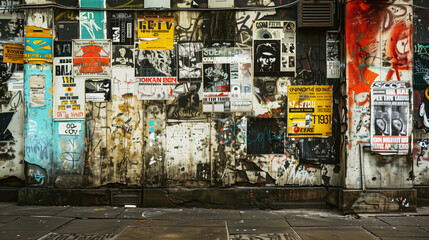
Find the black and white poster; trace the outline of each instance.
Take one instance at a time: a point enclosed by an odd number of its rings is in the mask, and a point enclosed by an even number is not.
[[[56,41],[54,43],[54,57],[72,57],[72,41],[66,41],[62,42]]]
[[[392,82],[374,82],[371,88],[371,150],[380,154],[389,155],[404,155],[408,154],[410,146],[409,141],[408,121],[409,117],[410,93],[408,83],[404,82],[390,81]]]
[[[169,100],[173,99],[173,90],[178,82],[177,79],[176,47],[171,50],[150,50],[138,49],[137,45],[136,43],[135,54],[135,75],[136,79],[139,83],[137,94],[139,100]]]
[[[179,82],[202,82],[202,56],[203,42],[184,42],[182,43],[178,43],[178,58]]]
[[[327,78],[340,78],[340,67],[339,48],[339,39],[336,39],[339,35],[338,31],[327,31],[326,36],[326,48],[327,70]]]
[[[202,83],[185,83],[178,83],[173,90],[173,100],[167,102],[167,118],[170,119],[182,120],[191,119],[199,119],[207,117],[202,113]]]
[[[294,72],[296,69],[296,23],[293,21],[255,21],[253,27],[253,39],[254,61],[254,76],[278,76],[283,73],[287,75],[287,73]]]
[[[52,9],[43,8],[45,9],[29,9],[25,11],[25,26],[33,26],[37,28],[52,29],[53,20],[52,18],[54,14]]]
[[[23,13],[19,13],[15,12],[11,13],[5,12],[1,14],[0,15],[0,41],[4,42],[23,43],[24,41],[24,18]]]
[[[115,45],[111,47],[113,48],[113,52],[112,65],[116,67],[130,67],[134,68],[134,61],[133,56],[134,46],[132,45]]]
[[[109,22],[111,25],[109,29],[110,33],[108,37],[112,39],[112,45],[134,45],[134,24],[133,13],[129,12],[112,12],[108,14],[110,19]]]
[[[98,80],[92,79],[87,79],[85,82],[85,94],[86,102],[106,102],[111,100],[111,80],[109,79]]]

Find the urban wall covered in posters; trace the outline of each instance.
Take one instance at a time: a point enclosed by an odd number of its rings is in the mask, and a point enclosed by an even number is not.
[[[241,111],[246,112],[251,111],[252,103],[252,87],[251,60],[251,49],[225,48],[203,48],[203,112],[232,112]]]
[[[288,89],[288,136],[291,137],[327,137],[332,135],[332,105],[333,97],[332,86],[316,85],[310,86],[306,86],[289,86]]]
[[[73,77],[104,77],[111,76],[111,40],[73,40]]]
[[[138,16],[138,38],[140,42],[138,46],[139,49],[156,50],[172,50],[174,46],[174,18],[170,16]]]
[[[410,147],[408,126],[410,99],[409,84],[404,82],[377,82],[379,81],[373,83],[371,90],[371,147],[372,151],[382,154],[386,154],[407,155]]]
[[[294,72],[296,68],[296,41],[295,39],[296,25],[294,21],[255,21],[253,25],[253,43],[254,65],[254,72],[255,76],[266,76],[270,75],[272,76],[277,75],[281,72]]]

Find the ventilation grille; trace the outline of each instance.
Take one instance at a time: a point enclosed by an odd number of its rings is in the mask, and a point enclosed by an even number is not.
[[[299,23],[299,27],[333,27],[333,2],[316,2],[318,3],[310,2],[301,2],[298,9]]]
[[[111,201],[112,205],[141,205],[141,194],[135,193],[137,194],[129,194],[131,193],[123,194],[118,194],[112,193],[111,197]]]

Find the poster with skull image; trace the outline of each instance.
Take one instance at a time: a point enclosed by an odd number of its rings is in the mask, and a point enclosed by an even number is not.
[[[385,82],[375,81],[371,88],[371,151],[375,152],[382,155],[404,155],[408,154],[410,146],[409,141],[409,126],[408,121],[409,117],[410,95],[410,90],[408,83],[395,81],[389,82]]]
[[[294,21],[255,21],[253,28],[253,38],[254,60],[254,76],[277,76],[282,73],[294,72],[296,69],[296,25]]]

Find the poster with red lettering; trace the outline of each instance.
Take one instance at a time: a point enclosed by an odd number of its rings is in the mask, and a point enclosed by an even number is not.
[[[73,40],[73,77],[92,77],[90,78],[98,77],[103,78],[111,76],[111,40]]]
[[[371,151],[384,155],[404,155],[408,154],[410,146],[409,141],[409,125],[410,89],[408,83],[395,81],[387,82],[375,81],[371,88]]]
[[[138,49],[137,43],[135,49],[135,77],[139,84],[137,92],[138,99],[143,100],[170,100],[174,99],[173,91],[178,83],[177,78],[177,64],[176,47],[172,50],[148,50]]]

